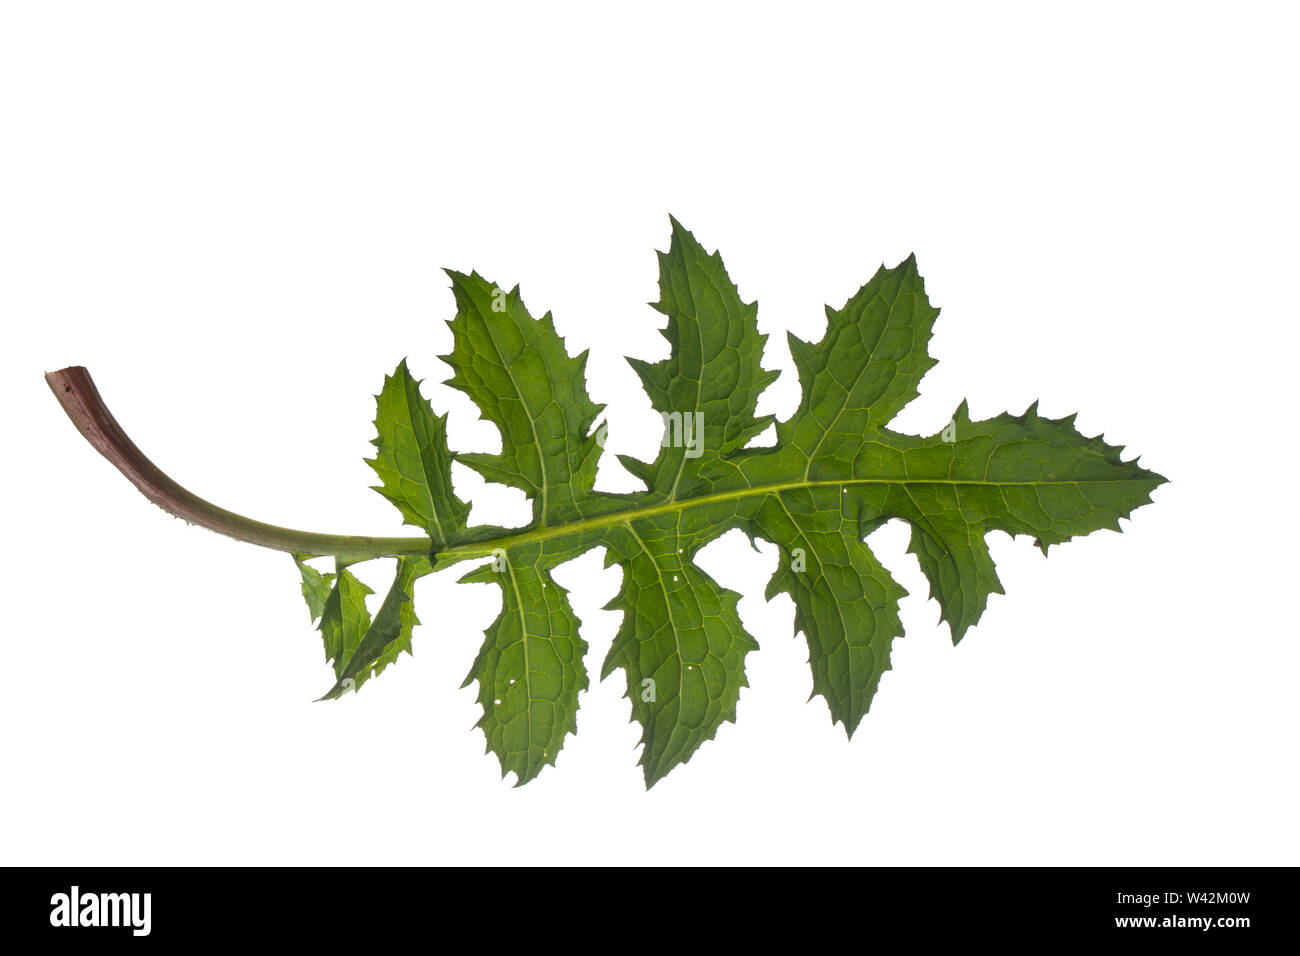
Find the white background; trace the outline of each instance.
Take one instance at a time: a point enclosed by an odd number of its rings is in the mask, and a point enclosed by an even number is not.
[[[1296,594],[1297,137],[1296,15],[1280,5],[882,5],[873,9],[681,5],[435,9],[425,4],[7,4],[0,18],[0,407],[4,407],[3,690],[0,694],[0,862],[50,864],[422,862],[1255,864],[1300,863]],[[448,572],[420,583],[415,655],[342,703],[311,703],[332,682],[288,557],[186,526],[150,505],[76,434],[40,379],[43,371],[84,363],[130,435],[172,476],[217,504],[276,523],[332,532],[402,534],[398,513],[368,488],[373,392],[405,355],[463,450],[491,450],[499,439],[462,396],[442,386],[452,299],[442,268],[477,269],[553,315],[572,353],[590,347],[590,393],[609,406],[609,451],[653,456],[659,421],[621,355],[662,358],[653,249],[667,247],[669,212],[717,249],[770,337],[766,363],[786,371],[762,409],[789,415],[798,391],[783,333],[819,338],[825,301],[839,306],[879,266],[915,252],[940,316],[932,349],[941,361],[896,426],[934,433],[964,395],[978,418],[1041,399],[1045,415],[1069,414],[1172,480],[1119,533],[1101,532],[1041,556],[1027,539],[990,538],[1006,594],[956,649],[897,526],[872,541],[905,588],[903,638],[871,712],[850,744],[816,698],[789,600],[760,598],[776,557],[725,538],[700,563],[745,597],[740,614],[759,641],[735,724],[646,794],[620,676],[592,686],[558,766],[517,790],[483,751],[473,688],[459,689],[499,597]],[[620,616],[600,610],[620,580],[594,553],[562,570],[597,672]],[[476,521],[518,521],[526,509],[459,470]],[[610,454],[599,487],[633,487]]]

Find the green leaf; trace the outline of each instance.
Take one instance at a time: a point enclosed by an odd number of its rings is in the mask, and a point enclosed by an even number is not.
[[[758,397],[777,375],[761,366],[765,337],[758,330],[756,305],[745,302],[720,261],[673,220],[670,248],[659,256],[659,301],[670,352],[662,362],[630,360],[666,428],[655,460],[620,459],[647,487],[639,493],[614,495],[593,490],[602,441],[593,429],[601,410],[585,391],[586,353],[570,357],[549,313],[534,319],[519,296],[477,275],[449,272],[456,304],[449,383],[469,396],[501,435],[500,452],[453,455],[446,441],[446,418],[436,416],[402,362],[380,391],[374,471],[405,521],[427,530],[431,555],[401,557],[393,586],[372,622],[364,605],[368,590],[340,563],[335,575],[319,575],[296,554],[305,598],[320,627],[337,680],[328,697],[360,684],[410,649],[413,582],[421,575],[468,560],[489,560],[461,580],[499,586],[503,603],[465,682],[477,682],[487,747],[522,785],[555,761],[568,735],[576,732],[579,695],[589,686],[578,619],[551,573],[560,565],[598,546],[623,573],[622,588],[609,606],[624,613],[601,677],[622,670],[633,717],[642,727],[641,767],[648,787],[689,759],[738,712],[747,655],[758,647],[737,615],[739,595],[720,586],[695,563],[700,549],[732,529],[776,544],[780,559],[765,596],[788,595],[808,645],[813,691],[851,736],[867,713],[900,635],[900,587],[864,542],[872,531],[895,518],[911,525],[911,548],[956,643],[980,620],[990,594],[1003,592],[984,538],[991,530],[1030,536],[1043,548],[1120,523],[1164,481],[1100,439],[1079,435],[1070,418],[1051,421],[1036,411],[972,421],[964,401],[938,435],[912,437],[889,428],[934,364],[927,348],[937,316],[912,257],[878,272],[839,309],[826,308],[827,328],[819,343],[788,339],[803,389],[799,410],[776,426],[775,446],[747,447],[773,420],[756,412]],[[454,459],[529,496],[533,520],[517,529],[467,525],[468,507],[453,492],[449,467]],[[348,561],[360,550],[349,538]]]
[[[324,603],[319,628],[323,638],[326,658],[333,663],[336,676],[341,676],[343,670],[369,629],[371,619],[364,599],[373,592],[340,563],[337,567],[332,588]]]
[[[718,585],[693,562],[700,541],[675,534],[675,514],[628,522],[608,535],[608,561],[624,568],[623,588],[607,608],[624,610],[623,620],[605,664],[602,679],[621,667],[625,672],[633,716],[643,726],[641,763],[647,786],[652,786],[678,764],[688,761],[702,743],[713,738],[723,721],[734,721],[740,689],[748,685],[743,670],[744,656],[758,645],[744,629],[736,612],[739,595]]]
[[[322,575],[305,564],[305,555],[294,554],[303,576],[303,591],[314,619],[319,616],[326,657],[333,665],[336,681],[322,699],[337,698],[350,690],[354,691],[395,661],[402,652],[412,653],[411,641],[413,629],[419,622],[413,608],[413,582],[432,571],[432,563],[426,557],[405,557],[398,559],[394,581],[373,621],[366,606],[366,597],[374,592],[340,564],[333,575]]]
[[[697,476],[703,462],[738,451],[773,422],[773,416],[756,417],[755,410],[759,394],[780,374],[760,367],[766,336],[757,333],[757,304],[743,302],[716,252],[711,257],[675,219],[668,253],[659,253],[660,300],[652,306],[669,319],[663,334],[671,346],[670,356],[659,364],[627,359],[640,377],[654,407],[664,419],[665,433],[659,457],[649,466],[630,458],[621,459],[626,467],[647,484],[653,498],[674,500],[708,488]]]
[[[795,628],[805,634],[813,676],[813,693],[826,699],[833,721],[843,724],[850,736],[866,714],[883,673],[890,668],[891,641],[903,634],[897,603],[906,594],[861,540],[883,521],[867,518],[838,488],[797,490],[767,496],[754,518],[753,533],[779,544],[779,564],[765,595],[769,601],[779,593],[789,594],[795,605]]]
[[[405,522],[428,531],[436,550],[465,529],[470,507],[453,492],[450,467],[455,457],[447,447],[446,415],[436,416],[403,359],[392,376],[386,377],[383,388],[377,397],[376,438],[377,455],[367,462],[383,482],[375,489],[397,507]]]
[[[478,724],[485,732],[488,749],[499,757],[503,774],[514,771],[518,786],[533,779],[547,764],[554,764],[567,734],[575,733],[579,692],[588,688],[588,677],[582,660],[588,646],[578,635],[579,623],[563,591],[544,569],[547,562],[540,550],[520,548],[498,556],[492,563],[468,573],[461,581],[500,584],[503,600],[501,613],[487,631],[487,638],[462,686],[478,681],[478,701],[485,711]]]
[[[448,383],[468,395],[501,433],[502,451],[498,454],[463,454],[459,459],[488,479],[521,489],[533,500],[534,521],[541,525],[559,524],[582,517],[584,497],[590,494],[601,449],[591,429],[602,407],[592,404],[585,389],[586,352],[570,359],[548,313],[536,320],[527,311],[516,287],[508,292],[476,274],[465,275],[449,270],[458,311],[450,324],[454,339],[453,352],[444,358],[456,372]]]
[[[402,652],[412,653],[412,631],[419,622],[414,610],[413,587],[415,580],[431,572],[433,566],[425,557],[403,557],[398,560],[394,581],[373,620],[369,621],[363,604],[358,612],[353,602],[341,601],[345,617],[367,622],[360,638],[346,648],[342,656],[334,658],[336,682],[322,699],[336,698],[350,690],[358,690],[370,678],[378,675],[397,659]]]
[[[507,291],[475,273],[448,272],[455,300],[449,384],[465,393],[500,434],[500,451],[454,454],[447,443],[447,417],[436,415],[402,361],[377,395],[376,489],[428,537],[380,537],[296,531],[239,516],[188,493],[144,458],[107,413],[85,368],[48,373],[46,380],[80,431],[150,499],[175,515],[234,537],[294,555],[301,590],[335,673],[328,698],[359,687],[412,649],[415,581],[465,561],[484,562],[461,580],[497,585],[503,602],[465,682],[477,683],[487,747],[520,785],[555,763],[568,735],[576,732],[579,698],[589,684],[579,621],[553,574],[559,566],[597,547],[622,571],[622,588],[609,606],[623,614],[601,676],[623,671],[632,716],[642,727],[640,764],[648,787],[687,761],[739,713],[747,656],[758,647],[738,615],[739,595],[718,585],[696,562],[701,549],[731,530],[774,543],[780,558],[765,595],[788,594],[809,649],[812,689],[850,736],[860,726],[890,665],[893,640],[903,635],[898,603],[905,594],[865,543],[871,532],[894,519],[909,525],[913,554],[956,644],[980,621],[991,594],[1004,592],[985,539],[990,531],[1030,536],[1041,549],[1120,524],[1165,481],[1098,437],[1080,435],[1070,418],[1046,419],[1036,409],[972,421],[965,400],[935,436],[907,435],[890,428],[935,362],[927,350],[936,318],[914,258],[880,270],[840,308],[826,308],[827,330],[817,343],[788,338],[803,392],[798,410],[773,428],[775,444],[754,446],[773,418],[757,415],[758,398],[777,375],[764,367],[756,304],[743,299],[717,253],[709,253],[674,219],[669,249],[659,256],[659,300],[670,355],[658,362],[630,360],[664,425],[660,449],[651,462],[620,458],[646,488],[630,495],[597,492],[594,484],[605,437],[585,382],[586,352],[570,357],[549,313],[533,318],[515,287]],[[521,529],[468,524],[469,507],[454,491],[450,467],[455,461],[527,495],[533,516]],[[396,557],[395,578],[372,620],[366,599],[371,592],[348,568],[360,561]],[[335,572],[319,573],[307,560],[333,556]]]

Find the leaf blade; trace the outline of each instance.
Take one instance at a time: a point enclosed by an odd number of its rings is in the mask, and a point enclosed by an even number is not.
[[[502,591],[502,610],[485,635],[485,641],[462,687],[477,681],[483,714],[477,725],[484,731],[488,750],[499,758],[503,776],[514,771],[517,787],[534,779],[548,764],[553,766],[568,734],[575,734],[579,695],[589,684],[583,659],[588,645],[579,635],[579,623],[562,588],[551,578],[540,553],[504,554],[464,576],[461,582],[498,584]]]
[[[519,488],[533,500],[534,520],[546,525],[582,517],[582,498],[591,492],[601,448],[591,429],[602,408],[589,400],[585,385],[586,353],[570,358],[548,312],[535,320],[524,306],[517,287],[507,292],[475,273],[467,275],[448,269],[458,310],[450,324],[455,342],[451,353],[443,357],[455,372],[447,383],[468,395],[501,433],[502,451],[497,454],[470,453],[458,457],[489,480]]]
[[[398,559],[394,581],[373,620],[367,622],[363,633],[341,660],[336,659],[336,682],[320,699],[335,699],[350,690],[356,691],[372,677],[376,677],[397,660],[401,653],[413,654],[411,641],[414,627],[420,623],[414,609],[414,582],[433,570],[430,561],[423,557],[405,557]]]
[[[453,490],[450,468],[455,456],[448,447],[445,416],[436,416],[403,359],[391,376],[387,376],[376,402],[376,457],[366,460],[382,482],[374,489],[396,506],[406,523],[424,529],[429,535],[436,549],[444,545],[467,526],[469,507]]]
[[[621,667],[625,672],[634,719],[643,726],[641,764],[647,788],[653,786],[675,767],[689,761],[703,743],[714,738],[723,724],[735,720],[740,690],[749,685],[744,670],[744,657],[759,646],[741,624],[737,609],[739,595],[719,585],[693,562],[694,552],[666,523],[629,522],[619,534],[609,536],[610,558],[624,566],[623,587],[607,608],[624,610],[624,618],[604,665],[602,679]]]

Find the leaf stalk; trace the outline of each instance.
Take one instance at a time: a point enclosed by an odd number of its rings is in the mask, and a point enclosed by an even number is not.
[[[137,487],[144,496],[164,510],[184,520],[238,540],[281,551],[317,555],[334,555],[348,563],[373,558],[428,554],[432,545],[429,537],[377,537],[326,534],[296,530],[261,522],[219,507],[182,487],[149,459],[127,435],[104,402],[88,370],[78,365],[45,374],[45,379],[65,412],[86,440]]]

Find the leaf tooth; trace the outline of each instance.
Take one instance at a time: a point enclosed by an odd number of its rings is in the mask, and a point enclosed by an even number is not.
[[[810,379],[813,360],[816,353],[816,347],[811,343],[802,339],[791,332],[787,332],[787,343],[793,360],[799,373],[803,385],[806,389],[811,383]]]
[[[972,424],[967,398],[963,398],[955,410],[951,420],[957,426],[968,426]],[[937,434],[941,434],[942,430]]]

